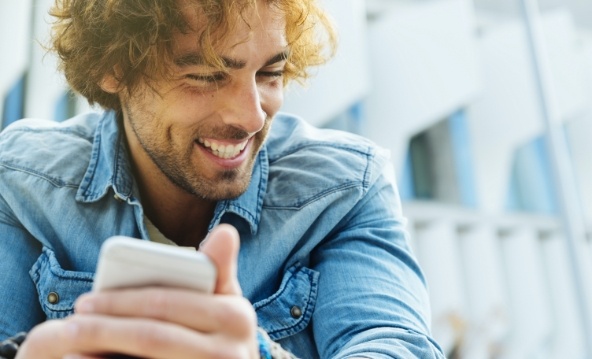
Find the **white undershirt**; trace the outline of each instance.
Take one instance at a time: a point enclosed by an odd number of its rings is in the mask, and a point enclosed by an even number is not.
[[[171,245],[186,249],[195,250],[195,248],[190,246],[185,247],[185,246],[180,247],[173,241],[169,239],[163,234],[160,231],[148,218],[149,217],[144,216],[144,222],[149,235],[150,241],[164,244]]]

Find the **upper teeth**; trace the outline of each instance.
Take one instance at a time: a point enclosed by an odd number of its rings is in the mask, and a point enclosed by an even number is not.
[[[197,140],[206,147],[210,148],[213,154],[221,158],[227,159],[235,157],[247,146],[248,140],[235,145],[229,144],[224,144],[210,140],[205,140],[201,138]]]

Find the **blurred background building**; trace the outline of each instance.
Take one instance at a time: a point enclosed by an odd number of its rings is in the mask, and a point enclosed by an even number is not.
[[[365,135],[391,151],[414,250],[426,273],[431,297],[433,333],[450,358],[484,359],[489,358],[592,358],[592,246],[590,242],[592,214],[592,140],[592,0],[464,0],[322,0],[334,18],[340,33],[339,54],[305,87],[289,87],[284,110],[298,114],[320,127],[336,128]],[[47,40],[50,0],[1,1],[0,7],[0,129],[23,117],[41,117],[60,121],[90,108],[87,103],[71,94],[55,67],[56,61],[39,46]]]

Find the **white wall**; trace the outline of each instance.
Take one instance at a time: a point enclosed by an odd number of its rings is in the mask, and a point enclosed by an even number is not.
[[[579,27],[591,29],[592,27],[592,23],[590,20],[592,17],[592,2],[588,0],[537,0],[538,7],[543,11],[546,11],[558,8],[567,8],[573,15]],[[475,5],[480,9],[494,11],[501,14],[516,16],[520,15],[521,9],[520,0],[474,0]]]
[[[469,0],[442,0],[419,2],[385,2],[369,26],[371,89],[366,102],[367,118],[364,134],[392,151],[396,171],[401,171],[409,137],[431,124],[448,116],[474,99],[479,89],[480,81],[476,56],[472,5]]]
[[[588,95],[586,99],[589,105],[586,111],[582,114],[569,121],[566,125],[566,131],[571,152],[574,164],[574,171],[585,219],[587,223],[592,223],[592,180],[592,161],[590,161],[590,155],[592,148],[590,137],[592,133],[592,101],[589,100],[592,96]],[[588,70],[581,73],[581,79],[586,85],[585,89],[587,94],[592,93],[592,33],[588,32],[580,33],[578,37],[580,46],[582,47],[582,61]]]
[[[42,48],[41,44],[47,44],[49,39],[49,26],[50,17],[47,13],[54,0],[35,0],[34,13],[34,32],[33,36],[35,41],[31,54],[31,60],[30,75],[27,82],[25,116],[30,117],[49,119],[54,119],[57,103],[66,91],[66,84],[64,78],[57,70],[57,62],[56,58],[53,54],[49,54]]]
[[[18,1],[6,1],[0,2],[0,55],[0,96],[0,117],[2,113],[3,100],[8,91],[25,72],[29,62],[28,57],[31,43],[30,38],[30,29],[31,25],[30,18],[32,0],[22,0]]]
[[[366,32],[366,13],[364,0],[322,0],[321,2],[331,15],[339,33],[339,46],[335,57],[327,66],[322,66],[305,87],[294,84],[289,87],[286,93],[283,111],[294,113],[301,116],[312,124],[321,126],[363,98],[369,90],[368,59]]]
[[[472,140],[476,185],[481,206],[486,211],[503,212],[507,195],[513,154],[517,147],[542,134],[543,130],[543,120],[526,32],[521,20],[515,18],[497,19],[482,21],[478,46],[481,70],[483,78],[483,90],[473,103],[468,106],[467,113]],[[555,90],[560,111],[559,115],[562,120],[569,120],[586,111],[591,95],[584,75],[587,70],[583,59],[584,49],[580,44],[569,12],[561,8],[542,15],[542,19]]]

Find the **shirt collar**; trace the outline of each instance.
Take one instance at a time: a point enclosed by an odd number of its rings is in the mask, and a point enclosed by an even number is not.
[[[114,192],[116,198],[127,201],[132,196],[133,186],[134,182],[123,136],[120,130],[118,122],[117,115],[114,111],[106,111],[100,119],[95,132],[91,153],[91,157],[90,162],[77,193],[75,200],[88,203],[97,201],[106,195],[110,188],[113,188]]]
[[[235,199],[222,201],[218,202],[215,210],[214,217],[210,224],[209,231],[215,226],[219,224],[224,214],[229,213],[233,213],[243,218],[249,224],[252,235],[257,232],[262,210],[263,200],[267,190],[267,186],[269,169],[269,164],[267,148],[264,143],[257,157],[254,167],[250,183],[246,191],[241,195]]]
[[[134,190],[134,181],[123,134],[118,123],[117,114],[113,111],[106,111],[98,124],[94,137],[91,153],[91,159],[82,182],[77,192],[76,201],[88,203],[98,201],[108,193],[109,189],[113,188],[115,198],[129,202]],[[256,159],[250,183],[246,191],[237,198],[218,202],[213,219],[210,223],[210,230],[221,221],[224,214],[233,213],[241,217],[248,223],[253,234],[257,232],[268,180],[269,164],[267,148],[264,143]]]

